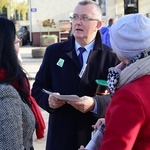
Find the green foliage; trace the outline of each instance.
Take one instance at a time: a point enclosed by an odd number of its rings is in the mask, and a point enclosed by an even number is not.
[[[16,2],[15,5],[15,9],[19,11],[18,12],[22,15],[22,19],[25,20],[26,20],[26,13],[27,13],[29,8],[28,3],[27,1],[22,1],[24,2]]]
[[[29,9],[29,5],[27,0],[22,1],[10,0],[0,0],[0,10],[1,12],[6,13],[8,8],[10,10],[8,11],[15,14],[15,10],[17,10],[19,14],[23,14],[22,15],[23,20],[26,20],[26,15]]]
[[[57,35],[53,35],[55,34],[51,35],[42,35],[42,38],[58,38]]]
[[[43,23],[43,27],[54,28],[56,28],[55,24],[54,19],[48,19],[46,20],[45,20],[41,23]],[[48,31],[48,36],[49,34],[49,29]]]
[[[7,8],[9,4],[9,1],[11,0],[0,0],[0,11],[3,11],[3,7]]]
[[[43,23],[43,27],[47,27],[54,28],[52,27],[56,28],[55,24],[54,19],[46,19],[48,20],[44,20]]]
[[[7,10],[6,6],[3,6],[2,9],[2,13],[7,13]]]

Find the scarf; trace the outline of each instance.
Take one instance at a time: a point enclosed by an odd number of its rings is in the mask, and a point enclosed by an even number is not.
[[[150,51],[145,51],[141,53],[132,60],[130,62],[123,70],[118,69],[120,68],[113,67],[109,68],[108,72],[108,79],[107,81],[108,85],[108,89],[112,95],[115,91],[115,89],[118,89],[122,87],[122,86],[127,84],[145,75],[150,75],[150,66],[149,68],[150,60]]]
[[[41,113],[40,109],[35,100],[31,95],[30,90],[30,85],[27,78],[26,79],[26,75],[24,79],[24,84],[27,86],[28,90],[28,100],[31,105],[29,105],[29,106],[33,113],[36,121],[36,133],[37,139],[40,139],[44,137],[44,131],[46,127],[45,124],[43,117]],[[2,80],[6,78],[5,72],[4,69],[1,69],[0,72],[0,80]],[[17,90],[17,91],[22,89],[20,88],[18,83],[16,82],[11,85]]]

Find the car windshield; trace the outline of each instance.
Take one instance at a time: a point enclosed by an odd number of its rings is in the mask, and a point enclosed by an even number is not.
[[[23,32],[24,30],[23,26],[22,28],[19,29],[19,32]]]
[[[28,44],[30,40],[29,33],[29,27],[27,26],[21,26],[18,31],[17,34],[19,36],[17,37],[21,39],[22,43],[20,44],[21,46],[24,45]]]
[[[23,26],[19,29],[19,32],[25,32],[27,28],[28,31],[28,28]]]

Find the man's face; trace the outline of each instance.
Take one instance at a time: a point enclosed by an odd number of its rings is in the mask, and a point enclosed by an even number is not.
[[[95,37],[98,29],[99,29],[101,25],[101,22],[98,15],[97,17],[95,12],[96,10],[94,6],[90,4],[85,6],[81,5],[77,5],[75,9],[74,10],[72,22],[72,32],[75,38],[79,44],[84,41],[85,44],[87,44],[91,42]]]

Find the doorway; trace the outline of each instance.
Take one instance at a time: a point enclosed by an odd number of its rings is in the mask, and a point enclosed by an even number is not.
[[[138,13],[138,0],[124,0],[124,14],[127,14]]]

